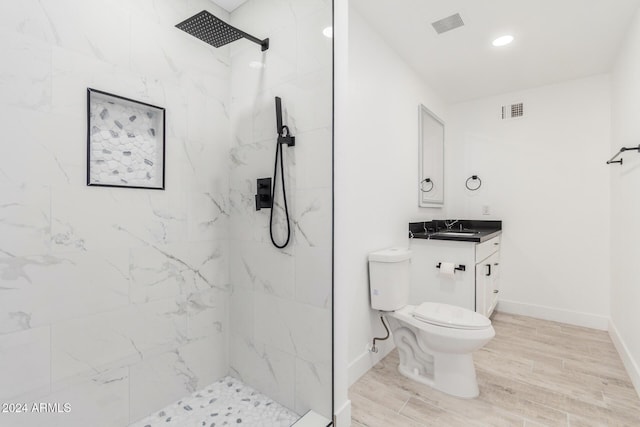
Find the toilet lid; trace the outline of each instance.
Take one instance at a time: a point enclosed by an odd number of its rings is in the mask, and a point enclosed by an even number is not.
[[[417,320],[440,326],[459,329],[481,329],[489,327],[491,323],[490,319],[480,314],[464,308],[441,303],[425,302],[415,308],[412,314]]]

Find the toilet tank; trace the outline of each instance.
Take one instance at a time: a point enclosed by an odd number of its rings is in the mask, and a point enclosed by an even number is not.
[[[370,253],[368,258],[371,305],[374,310],[393,311],[402,308],[408,303],[410,284],[410,265],[411,251],[405,248],[391,248]]]

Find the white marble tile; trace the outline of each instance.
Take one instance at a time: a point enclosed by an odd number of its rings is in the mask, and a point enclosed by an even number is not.
[[[331,7],[328,3],[327,5],[316,5],[319,7],[315,11],[297,20],[298,48],[297,67],[298,75],[301,76],[320,70],[325,70],[331,68],[332,62],[332,39],[327,37],[323,33],[324,29],[332,26],[332,18]],[[316,4],[322,2],[316,0]]]
[[[52,138],[52,135],[63,135],[67,137],[78,137],[78,142],[86,139],[84,120],[80,122],[72,120],[67,116],[17,107],[7,107],[0,102],[0,116],[11,119],[3,121],[4,138],[12,143],[0,144],[0,185],[9,183],[19,185],[26,183],[31,187],[60,184],[68,185],[72,179],[80,183],[84,182],[84,171],[77,168],[70,170],[70,165],[80,165],[86,158],[82,144],[74,147],[71,143],[62,144],[67,138]]]
[[[274,138],[264,141],[256,143],[237,145],[231,148],[230,153],[231,167],[230,186],[234,189],[239,190],[241,189],[248,192],[256,190],[256,178],[273,177],[276,144],[275,133],[275,123],[274,125]],[[250,189],[246,187],[247,180],[253,185]],[[255,202],[253,207],[255,211]]]
[[[149,20],[161,25],[171,27],[182,21],[188,16],[189,11],[187,6],[187,2],[176,2],[172,0],[138,0],[135,2],[130,2],[131,8],[131,14],[139,16],[144,16],[146,20]]]
[[[327,418],[332,418],[332,407],[331,403],[332,389],[332,371],[330,362],[316,363],[311,363],[301,359],[297,358],[295,364],[296,373],[295,392],[296,396],[295,411],[300,414],[304,414],[311,409]]]
[[[331,360],[331,311],[327,309],[322,309],[293,301],[262,294],[256,293],[255,298],[255,327],[254,338],[255,342],[262,342],[288,353],[312,362],[327,362]]]
[[[8,259],[26,255],[34,255],[47,253],[50,247],[51,225],[51,195],[50,188],[38,185],[2,185],[0,189],[0,234],[2,238],[0,242],[0,254],[9,265],[12,263]],[[9,278],[13,277],[9,273]]]
[[[326,247],[331,245],[332,237],[332,199],[331,188],[327,189],[317,189],[301,190],[295,193],[295,199],[297,216],[294,220],[296,231],[296,244],[301,246],[318,247]]]
[[[301,76],[271,89],[272,93],[282,97],[283,102],[287,102],[289,119],[288,124],[294,135],[300,133],[330,126],[332,121],[332,81],[329,77],[331,73],[331,66]]]
[[[232,334],[230,338],[230,363],[231,375],[250,385],[291,410],[295,404],[295,360],[294,356],[276,349],[271,346],[263,344],[257,344],[247,339]]]
[[[256,212],[255,204],[256,184],[255,179],[247,178],[240,184],[243,188],[238,190],[231,188],[230,193],[231,216],[230,221],[232,237],[244,240],[252,240],[258,242],[271,244],[270,232],[271,210],[266,208]],[[278,178],[273,216],[274,232],[274,237],[280,245],[286,240],[286,218],[282,198],[280,178]],[[294,197],[295,193],[295,187],[291,185],[292,181],[288,177],[286,182],[289,216],[291,221],[291,243],[295,240],[296,229],[292,223],[295,218],[296,206]],[[287,246],[283,251],[287,253],[291,253],[291,247]],[[287,167],[291,173],[296,169]]]
[[[236,52],[231,56],[231,61],[233,72],[231,76],[231,92],[234,98],[239,97],[244,98],[255,99],[258,94],[296,78],[297,39],[295,23],[290,23],[277,31],[269,34],[270,48],[263,53],[258,45],[244,40],[238,41],[232,49],[243,47],[243,49]],[[261,139],[256,137],[254,132],[254,142]],[[272,134],[276,125],[270,127]]]
[[[52,380],[56,389],[80,378],[85,378],[90,374],[137,362],[148,357],[176,348],[186,341],[186,328],[187,316],[183,300],[166,299],[139,305],[131,305],[124,308],[92,316],[60,322],[52,326]]]
[[[130,371],[130,421],[136,421],[197,390],[199,381],[197,375],[186,362],[178,350],[174,350],[145,360],[138,364],[131,366]]]
[[[173,26],[187,17],[181,19],[170,25],[152,22],[143,15],[132,15],[131,44],[131,67],[135,72],[164,79],[181,77],[189,70],[211,77],[217,77],[228,78],[228,48],[216,49]]]
[[[203,337],[192,341],[179,348],[178,352],[197,380],[196,389],[200,389],[204,387],[223,376],[228,372],[229,363],[228,356],[228,342],[226,334],[220,333],[216,335]]]
[[[188,384],[192,380],[191,374],[175,353],[167,353],[131,368],[131,375],[130,398],[131,403],[130,412],[130,421],[137,421],[160,408],[192,392],[193,386]],[[183,372],[184,376],[177,374]]]
[[[63,320],[111,310],[129,305],[129,293],[128,254],[116,251],[88,253],[84,252],[68,253],[61,256],[36,256],[11,258],[5,255],[0,255],[0,273],[3,277],[0,304],[0,334],[54,323]]]
[[[296,244],[295,253],[295,301],[321,308],[331,308],[332,277],[332,251],[331,246],[325,245],[314,247],[307,246],[306,244]]]
[[[130,293],[132,301],[138,303],[183,295],[184,296],[197,292],[212,289],[227,291],[229,287],[227,264],[227,241],[205,241],[164,245],[144,246],[132,249],[130,269],[132,280]]]
[[[228,185],[225,179],[226,188],[221,188],[225,185],[218,185],[216,191],[209,191],[205,190],[189,192],[188,222],[188,236],[190,240],[206,240],[223,239],[228,238],[231,210],[228,192]]]
[[[51,87],[52,69],[51,48],[40,41],[11,32],[0,30],[0,54],[4,60],[0,63],[0,89],[3,104],[44,111],[51,111]]]
[[[55,35],[41,4],[38,0],[25,0],[15,4],[2,3],[2,13],[0,13],[0,27],[7,30],[38,39],[43,42],[51,42],[55,41]]]
[[[48,392],[50,388],[51,373],[50,368],[51,347],[50,342],[50,327],[43,327],[8,334],[0,335],[0,379],[0,399],[5,400],[18,396]]]
[[[256,37],[261,38],[269,37],[274,33],[281,29],[294,23],[296,19],[296,11],[292,6],[294,2],[287,0],[249,0],[231,13],[231,24],[240,28],[249,33],[254,32]],[[308,0],[302,0],[302,3],[308,3]]]
[[[294,298],[294,276],[295,259],[292,253],[275,248],[271,243],[263,243],[248,241],[238,241],[234,243],[234,256],[239,258],[234,259],[234,267],[241,269],[233,273],[239,287],[251,288],[264,293],[289,298]]]
[[[52,235],[62,234],[67,236],[66,240],[73,242],[82,240],[86,250],[112,248],[133,247],[143,245],[159,245],[182,240],[187,230],[185,204],[181,202],[183,195],[178,192],[151,191],[124,188],[119,189],[92,186],[69,189],[60,189],[54,188],[52,200]],[[53,250],[63,252],[69,249],[64,242],[53,241]],[[81,204],[76,203],[77,200],[83,200]]]
[[[282,89],[288,87],[280,82],[274,82],[274,84],[268,87],[257,96],[253,98],[253,115],[252,126],[253,132],[252,137],[254,142],[265,141],[270,141],[275,144],[277,134],[275,108],[275,97],[281,97],[282,120],[284,125],[288,126],[291,135],[297,136],[297,131],[292,113],[296,111],[294,99],[286,94]],[[285,147],[285,152],[290,151],[295,154],[296,147]],[[289,78],[288,82],[297,81]]]
[[[129,416],[129,381],[128,368],[119,368],[96,375],[85,381],[55,392],[27,401],[30,411],[22,414],[2,414],[0,421],[9,424],[0,424],[14,427],[37,427],[45,425],[51,427],[87,426],[104,427],[124,426],[128,424]],[[34,410],[34,403],[38,409],[40,404],[45,404],[49,407],[41,412]]]
[[[129,28],[131,23],[129,9],[126,3],[120,2],[103,3],[95,2],[83,2],[79,4],[71,0],[60,0],[53,3],[47,2],[39,2],[46,19],[42,24],[48,27],[53,38],[50,42],[61,47],[91,55],[99,59],[118,64],[127,64],[130,55],[129,31],[114,31],[114,28]],[[73,11],[73,15],[69,15],[69,11]]]
[[[167,107],[167,94],[172,86],[180,86],[181,82],[177,79],[160,80],[156,77],[139,74],[129,69],[128,64],[117,64],[106,62],[91,55],[53,46],[53,57],[52,98],[54,112],[66,115],[82,125],[82,133],[79,138],[86,140],[86,91],[88,87],[104,91],[135,100],[163,107]],[[171,104],[171,119],[167,123],[171,125],[176,119],[176,113],[179,109],[179,105]],[[74,152],[78,152],[76,146]],[[169,131],[173,128],[168,126]]]
[[[189,141],[200,141],[204,143],[203,148],[215,149],[216,147],[227,148],[230,138],[229,115],[230,117],[228,92],[220,90],[203,90],[203,86],[197,86],[187,87],[188,103],[188,137]]]
[[[313,131],[305,132],[296,135],[296,163],[295,167],[296,171],[296,190],[302,190],[320,188],[330,188],[332,183],[332,139],[330,127],[317,129]]]
[[[229,325],[229,331],[234,334],[252,340],[254,339],[254,330],[255,316],[254,318],[255,307],[254,300],[255,292],[235,286],[230,298]]]
[[[221,341],[221,351],[226,352],[226,338],[229,328],[229,292],[215,289],[210,289],[191,294],[187,298],[186,304],[187,310],[187,338],[191,340],[209,337],[213,337]]]

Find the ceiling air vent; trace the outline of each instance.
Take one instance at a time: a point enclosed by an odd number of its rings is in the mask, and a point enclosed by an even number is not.
[[[437,33],[440,34],[460,27],[464,25],[464,23],[459,13],[450,16],[436,21],[431,24]]]
[[[516,118],[523,117],[524,115],[523,102],[513,104],[504,106],[501,107],[502,118],[503,120]]]

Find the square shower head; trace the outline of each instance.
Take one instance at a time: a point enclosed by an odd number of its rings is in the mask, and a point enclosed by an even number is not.
[[[256,38],[226,23],[204,9],[203,11],[191,17],[176,25],[176,27],[201,40],[217,48],[225,45],[240,39],[245,38],[261,45],[263,51],[268,49],[268,39],[262,40]]]

